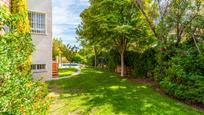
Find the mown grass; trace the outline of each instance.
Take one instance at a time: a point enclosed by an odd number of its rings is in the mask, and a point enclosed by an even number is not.
[[[200,115],[204,114],[204,113],[191,107],[176,101],[165,96],[161,95],[148,86],[129,81],[128,80],[110,72],[106,72],[88,68],[83,68],[81,74],[70,78],[54,81],[47,82],[50,90],[50,95],[53,95],[55,97],[53,102],[51,106],[50,115],[66,115],[70,114],[75,115],[90,115],[88,114],[97,115]]]
[[[71,75],[75,73],[76,71],[77,73],[77,69],[75,68],[60,68],[59,71],[59,77],[62,77]]]

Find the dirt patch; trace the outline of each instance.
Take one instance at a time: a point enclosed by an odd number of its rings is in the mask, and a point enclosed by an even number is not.
[[[84,115],[82,111],[79,109],[74,110],[76,111],[70,112],[69,111],[68,115]]]
[[[49,86],[48,89],[49,92],[59,93],[57,94],[63,93],[63,92],[62,88],[55,86]]]

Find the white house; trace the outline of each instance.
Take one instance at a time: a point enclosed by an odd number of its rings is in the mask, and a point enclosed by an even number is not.
[[[52,0],[28,0],[28,3],[29,17],[31,29],[33,44],[34,44],[36,49],[32,57],[32,67],[33,77],[46,77],[47,80],[51,78],[52,76]]]
[[[44,80],[48,80],[52,78],[52,0],[28,0],[28,4],[29,18],[31,30],[33,44],[35,45],[35,50],[32,55],[32,73],[34,78],[39,77],[44,77]],[[5,4],[8,6],[10,6],[10,1],[8,0],[0,0],[0,6],[1,4]]]

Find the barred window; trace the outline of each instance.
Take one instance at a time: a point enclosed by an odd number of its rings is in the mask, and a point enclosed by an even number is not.
[[[31,66],[32,70],[45,70],[46,68],[46,64],[34,64]]]
[[[41,34],[45,34],[46,32],[46,27],[45,22],[46,24],[45,18],[45,14],[44,13],[40,13],[31,11],[29,11],[29,18],[31,30],[31,33]]]

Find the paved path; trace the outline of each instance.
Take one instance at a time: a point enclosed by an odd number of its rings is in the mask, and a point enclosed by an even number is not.
[[[80,66],[76,66],[75,68],[77,69],[77,72],[69,76],[62,77],[54,78],[53,78],[48,81],[57,80],[64,79],[72,77],[76,75],[79,75],[81,72]]]

